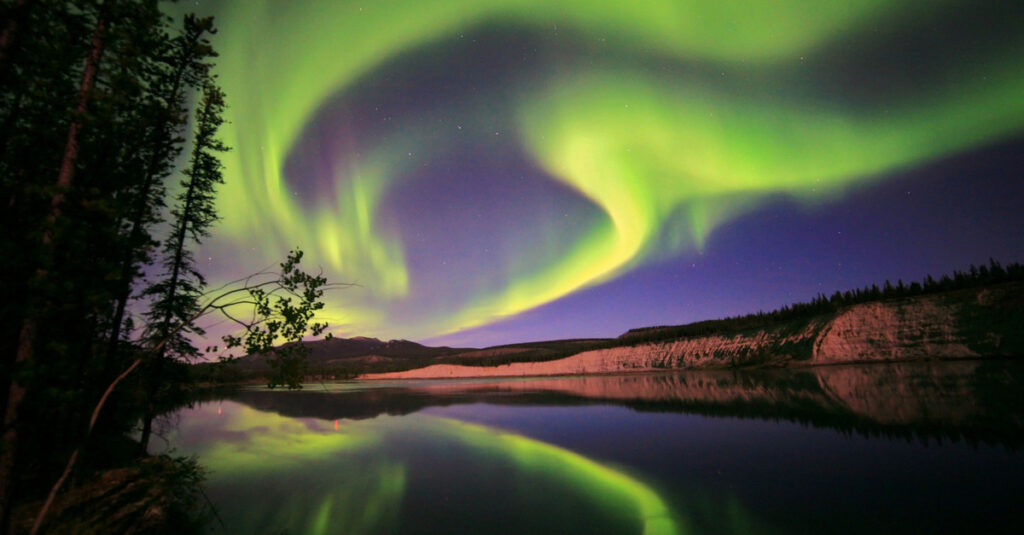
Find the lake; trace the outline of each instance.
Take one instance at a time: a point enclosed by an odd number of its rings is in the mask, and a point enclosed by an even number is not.
[[[315,383],[298,392],[243,390],[227,399],[198,402],[165,417],[164,444],[154,443],[153,450],[195,455],[210,471],[206,491],[225,527],[215,522],[210,532],[282,534],[447,533],[571,534],[1021,533],[1024,514],[1024,365],[1011,361],[963,361],[740,371],[718,371],[498,380]]]

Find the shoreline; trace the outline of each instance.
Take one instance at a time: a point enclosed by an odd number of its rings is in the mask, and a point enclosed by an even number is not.
[[[941,358],[909,358],[858,360],[821,363],[807,363],[795,362],[775,364],[765,364],[735,367],[667,368],[625,369],[621,370],[566,373],[541,373],[529,375],[497,373],[492,370],[510,365],[486,366],[435,365],[398,372],[385,372],[360,375],[350,380],[369,383],[391,381],[445,380],[484,379],[540,379],[629,375],[639,376],[672,373],[714,371],[742,371],[765,370],[801,370],[850,366],[865,366],[916,363],[940,363],[1001,361],[1014,362],[1024,359],[1024,355],[998,355],[990,355]],[[474,375],[419,375],[415,373],[442,366],[458,368]],[[488,370],[483,373],[479,370]]]

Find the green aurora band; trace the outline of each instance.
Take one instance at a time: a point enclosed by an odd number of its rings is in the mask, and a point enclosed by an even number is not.
[[[642,70],[599,66],[573,69],[524,88],[512,105],[523,147],[542,169],[595,204],[606,216],[556,259],[519,274],[502,287],[483,289],[452,313],[431,313],[410,324],[389,328],[388,309],[421,289],[412,288],[399,231],[378,224],[380,202],[402,171],[401,155],[424,141],[420,135],[337,164],[343,171],[315,207],[300,205],[288,187],[282,166],[305,128],[326,102],[399,55],[484,25],[501,24],[530,29],[548,28],[553,21],[585,38],[607,38],[621,53],[721,66],[735,73],[785,73],[838,40],[861,36],[884,21],[910,25],[943,2],[759,0],[684,1],[502,0],[399,0],[364,3],[328,1],[286,2],[256,0],[226,4],[221,19],[219,76],[231,103],[224,139],[235,149],[226,157],[225,184],[220,193],[223,242],[217,247],[267,264],[298,243],[332,280],[359,282],[371,296],[358,302],[333,303],[324,317],[342,332],[368,335],[437,336],[507,318],[617,276],[646,261],[702,246],[716,227],[782,193],[812,205],[834,199],[851,187],[921,163],[1011,136],[1024,128],[1024,58],[1015,50],[979,64],[949,66],[958,75],[864,110],[826,99],[804,99],[794,90],[769,98],[754,92],[722,92],[698,80],[655,76]]]

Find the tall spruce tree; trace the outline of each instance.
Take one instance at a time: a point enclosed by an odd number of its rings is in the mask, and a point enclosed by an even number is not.
[[[143,452],[148,444],[156,403],[161,391],[162,372],[165,367],[164,359],[189,359],[200,355],[189,339],[190,334],[203,334],[202,330],[190,321],[201,308],[200,300],[205,290],[205,279],[196,267],[192,247],[200,244],[217,218],[215,203],[216,187],[223,182],[218,154],[228,150],[216,135],[223,122],[224,96],[212,79],[207,79],[196,114],[193,147],[189,165],[183,173],[182,189],[172,210],[171,232],[163,247],[163,272],[161,278],[143,292],[153,300],[147,315],[147,337],[153,345],[162,344],[160,350],[155,354],[149,370],[150,394],[147,413],[144,418],[141,445]]]
[[[171,21],[154,0],[72,0],[64,2],[19,1],[0,12],[0,27],[4,31],[0,64],[0,204],[0,254],[5,260],[5,284],[0,285],[0,412],[4,414],[3,442],[0,449],[0,532],[6,531],[15,481],[22,481],[18,496],[31,496],[58,473],[63,459],[84,437],[87,412],[121,364],[109,358],[110,340],[120,340],[121,318],[118,313],[154,245],[150,232],[164,201],[163,184],[180,151],[190,95],[207,75],[206,59],[214,54],[203,36],[212,32],[212,21],[188,17],[178,38],[169,38]],[[50,425],[31,425],[45,416]]]
[[[56,494],[74,468],[81,477],[105,464],[140,417],[154,415],[154,403],[116,403],[116,399],[154,394],[152,386],[184,381],[169,372],[182,369],[171,360],[196,354],[188,341],[204,282],[191,253],[214,223],[213,191],[221,179],[217,154],[226,150],[216,134],[226,102],[209,75],[211,20],[187,16],[179,33],[171,34],[172,23],[155,0],[73,0],[49,2],[15,0],[0,8],[0,221],[0,257],[4,258],[5,281],[0,287],[0,410],[5,415],[0,453],[0,535],[8,531],[13,495],[23,504]],[[320,276],[297,275],[298,252],[283,265],[280,276],[205,302],[208,313],[227,307],[233,297],[266,287],[270,299],[246,328],[245,347],[267,352],[275,339],[257,327],[278,324],[285,339],[300,339],[307,328],[320,333],[324,327],[309,322],[325,282]],[[193,149],[171,214],[170,235],[159,243],[152,236],[167,202],[165,184],[184,145],[184,131],[190,107],[196,107]],[[153,305],[143,340],[127,341],[124,315],[133,288],[139,288],[142,268],[151,273],[159,250],[160,279],[145,293]],[[299,301],[278,302],[277,287]],[[194,92],[202,87],[202,97],[192,106]]]
[[[178,36],[167,41],[162,54],[164,61],[156,67],[153,83],[153,93],[146,105],[139,107],[140,119],[146,126],[144,149],[136,152],[138,178],[122,216],[121,226],[126,237],[121,254],[117,293],[109,328],[108,339],[104,362],[105,376],[109,376],[117,362],[116,353],[121,344],[126,310],[131,294],[132,284],[140,275],[139,267],[150,261],[151,229],[159,220],[158,209],[163,206],[165,191],[163,182],[172,172],[175,159],[180,154],[184,140],[182,132],[187,121],[188,98],[192,90],[199,88],[210,72],[209,58],[215,56],[207,36],[215,33],[212,18],[200,18],[186,14],[183,27]]]

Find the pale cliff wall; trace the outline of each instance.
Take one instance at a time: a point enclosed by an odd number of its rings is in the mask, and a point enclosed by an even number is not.
[[[967,290],[849,306],[834,314],[761,330],[725,335],[706,336],[588,351],[554,361],[513,363],[492,367],[437,365],[401,372],[364,375],[365,379],[434,378],[566,375],[703,368],[723,368],[769,364],[828,364],[877,361],[971,358],[996,355],[1019,356],[1024,354],[1024,284],[1012,283],[990,288]]]
[[[835,363],[856,361],[921,359],[926,358],[965,358],[981,356],[968,347],[955,319],[959,312],[960,306],[940,303],[934,298],[924,298],[913,302],[873,303],[855,306],[841,313],[831,321],[816,335],[811,362],[816,363]]]

